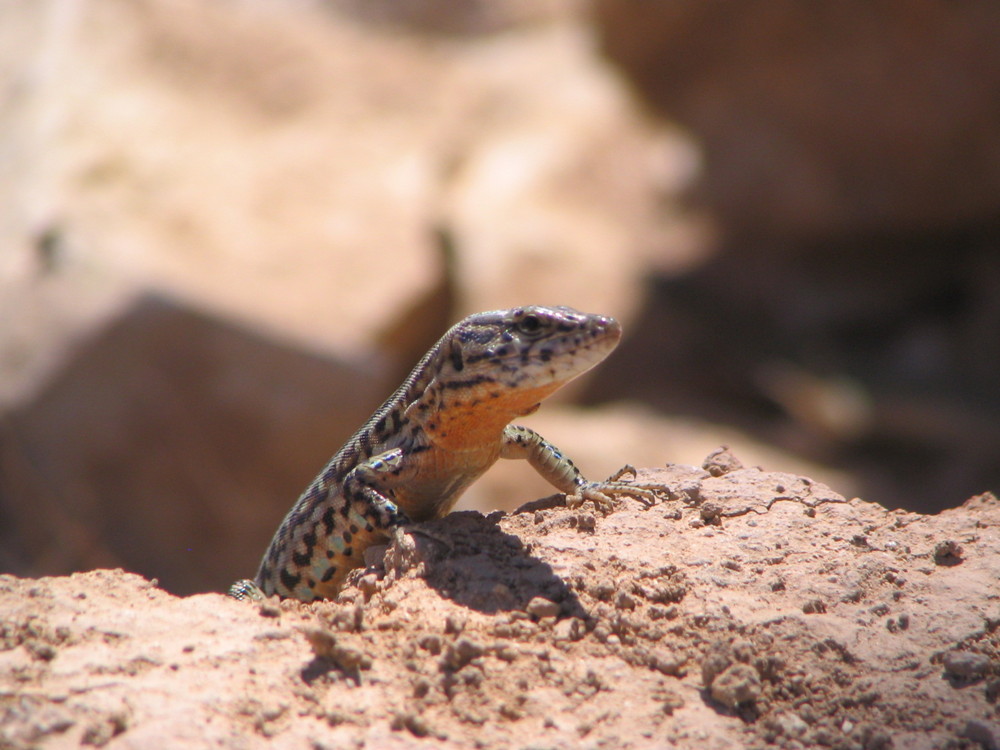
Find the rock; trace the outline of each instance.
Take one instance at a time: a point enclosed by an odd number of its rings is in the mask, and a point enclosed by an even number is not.
[[[933,554],[935,563],[940,566],[951,565],[955,565],[961,563],[963,559],[963,548],[959,543],[953,540],[943,540],[935,545]]]
[[[729,472],[743,468],[743,464],[730,450],[728,446],[721,446],[706,457],[702,464],[702,468],[709,472],[712,475],[717,477]]]
[[[449,643],[445,650],[443,659],[445,664],[451,669],[457,671],[473,660],[483,655],[486,651],[485,646],[478,641],[464,637],[462,637],[452,643]]]
[[[784,712],[777,715],[772,722],[776,730],[785,736],[794,738],[803,736],[809,730],[809,725],[796,714],[792,712]]]
[[[741,663],[737,663],[730,666],[713,680],[710,687],[710,692],[713,699],[726,706],[734,709],[742,705],[753,703],[761,694],[761,683],[756,671],[753,667]]]
[[[720,214],[741,227],[811,236],[867,232],[897,232],[992,220],[1000,187],[1000,114],[992,104],[1000,80],[999,7],[972,5],[873,6],[860,0],[808,8],[789,0],[733,8],[723,3],[686,0],[664,3],[637,3],[626,0],[600,0],[595,7],[605,53],[625,71],[644,98],[668,119],[694,132],[706,151],[705,191]],[[899,138],[899,125],[906,122],[909,137]],[[964,81],[960,96],[951,85],[952,80]]]
[[[547,617],[557,617],[560,611],[560,607],[557,603],[540,596],[535,596],[528,604],[526,608],[527,613],[534,617],[539,619]]]
[[[974,719],[970,719],[966,723],[961,732],[961,736],[974,742],[979,744],[983,750],[1000,750],[1000,727],[997,723]]]
[[[985,676],[989,670],[991,663],[989,658],[982,654],[966,651],[952,650],[945,653],[942,658],[942,665],[949,676],[962,680],[972,680],[979,679]]]

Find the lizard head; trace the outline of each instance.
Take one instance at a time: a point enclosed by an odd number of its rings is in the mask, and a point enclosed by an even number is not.
[[[433,376],[407,406],[404,417],[422,425],[424,434],[439,447],[466,453],[484,450],[499,451],[501,431],[514,418],[532,413],[547,396],[600,362],[616,347],[621,335],[621,326],[611,317],[582,313],[567,307],[527,306],[473,314],[453,326],[417,367],[410,379],[430,370]]]
[[[526,306],[471,315],[456,325],[445,337],[445,367],[451,372],[446,376],[456,382],[481,383],[487,388],[497,387],[511,394],[516,391],[539,392],[535,404],[554,390],[598,364],[616,347],[621,335],[621,327],[613,317],[578,312],[569,307]]]

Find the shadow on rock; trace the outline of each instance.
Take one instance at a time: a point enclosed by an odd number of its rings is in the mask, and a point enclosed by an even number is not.
[[[451,513],[446,519],[420,524],[416,533],[400,534],[390,546],[385,557],[387,575],[400,577],[413,568],[423,566],[422,576],[432,588],[451,601],[483,613],[492,614],[503,611],[527,611],[538,618],[552,614],[585,618],[587,614],[576,595],[550,566],[531,555],[530,551],[517,536],[502,531],[496,524],[503,515],[499,512],[486,516],[474,511]]]

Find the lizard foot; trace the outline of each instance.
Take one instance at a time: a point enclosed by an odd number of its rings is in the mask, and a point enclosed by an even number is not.
[[[265,596],[262,590],[252,581],[248,579],[242,579],[232,584],[227,591],[227,595],[239,601],[250,601],[259,602],[264,600]]]
[[[668,485],[656,483],[636,483],[629,481],[622,481],[622,477],[628,476],[637,477],[637,470],[632,465],[626,465],[602,482],[587,482],[578,487],[577,492],[566,495],[566,507],[576,508],[588,499],[600,510],[606,513],[613,509],[615,497],[625,496],[634,498],[646,503],[648,508],[665,497],[670,498],[672,491]]]

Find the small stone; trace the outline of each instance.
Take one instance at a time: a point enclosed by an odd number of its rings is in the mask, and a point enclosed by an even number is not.
[[[465,629],[467,618],[461,614],[452,613],[447,616],[445,623],[445,634],[459,634]]]
[[[281,616],[281,608],[272,600],[264,599],[259,605],[258,612],[263,617],[276,618]]]
[[[674,603],[667,606],[663,606],[656,604],[648,608],[648,615],[651,620],[661,620],[665,619],[669,620],[676,619],[679,614],[679,609]]]
[[[986,683],[985,689],[984,693],[987,701],[991,703],[996,703],[1000,697],[1000,678],[993,678]]]
[[[701,663],[702,673],[702,683],[707,687],[711,686],[714,680],[731,665],[733,661],[731,651],[725,643],[720,642],[712,646]]]
[[[527,605],[526,610],[528,614],[539,619],[547,617],[557,617],[561,609],[558,604],[544,597],[536,596]]]
[[[826,613],[826,604],[820,599],[813,599],[806,602],[802,605],[802,610],[804,614],[822,613]]]
[[[635,598],[625,591],[620,591],[615,599],[614,604],[617,609],[634,610],[637,604]]]
[[[968,719],[961,733],[961,736],[977,744],[985,750],[1000,750],[1000,724],[973,719]]]
[[[742,462],[731,453],[728,446],[723,445],[718,448],[707,456],[703,462],[702,468],[715,477],[721,476],[727,473],[743,468]]]
[[[777,715],[773,722],[775,729],[779,731],[782,735],[793,738],[802,737],[808,730],[810,726],[796,714],[792,712],[784,712]]]
[[[80,740],[82,744],[102,747],[109,743],[111,739],[119,735],[127,729],[130,723],[130,714],[124,710],[120,710],[90,724],[86,728]]]
[[[863,750],[890,750],[894,745],[891,735],[883,729],[878,729],[866,727],[862,734],[862,744]]]
[[[372,659],[360,649],[339,642],[336,634],[329,630],[324,628],[307,627],[301,629],[311,647],[316,658],[331,662],[344,671],[350,673],[356,673],[361,669],[369,669],[372,665]]]
[[[315,628],[311,627],[301,629],[313,651],[315,657],[322,659],[328,659],[336,643],[336,637],[333,632],[324,628]]]
[[[346,606],[337,610],[334,615],[331,622],[331,626],[340,631],[345,632],[360,632],[364,624],[364,609],[359,602],[355,604]]]
[[[649,659],[649,666],[654,669],[664,674],[672,676],[683,676],[684,671],[683,668],[686,662],[684,657],[666,649],[654,649],[650,652]]]
[[[710,689],[712,698],[723,705],[734,709],[741,705],[750,704],[756,701],[761,695],[761,686],[759,677],[753,667],[739,662],[730,666],[712,681]]]
[[[707,525],[721,525],[721,520],[723,513],[723,507],[720,503],[713,501],[706,501],[699,509],[701,520]]]
[[[363,594],[366,602],[369,601],[374,594],[376,590],[378,579],[377,573],[368,573],[359,578],[357,582],[357,587]]]
[[[737,639],[732,642],[730,648],[734,659],[744,663],[749,663],[755,654],[755,649],[753,644],[749,641],[745,639]]]
[[[413,683],[413,696],[418,699],[426,697],[430,692],[433,687],[433,683],[425,677],[418,677]]]
[[[945,540],[938,543],[934,549],[934,560],[937,565],[942,566],[947,566],[956,565],[962,562],[963,558],[963,549],[960,544],[952,540]]]
[[[990,667],[990,660],[985,655],[966,651],[953,650],[943,654],[942,664],[947,674],[954,678],[965,681],[978,679],[986,675]]]
[[[841,597],[841,601],[849,603],[856,603],[861,601],[864,597],[864,590],[859,587],[852,587],[845,592]]]
[[[437,655],[441,653],[443,645],[443,641],[441,636],[436,634],[424,634],[418,641],[419,646],[433,655]]]
[[[474,659],[478,658],[484,654],[486,650],[483,644],[468,638],[460,638],[456,641],[448,645],[444,655],[444,663],[453,670],[458,670],[465,666]]]
[[[395,731],[399,731],[405,729],[418,738],[424,738],[431,734],[429,726],[423,718],[415,713],[408,712],[396,714],[390,723],[390,728]]]
[[[56,657],[57,653],[56,649],[50,644],[45,643],[38,641],[30,641],[25,644],[29,652],[36,658],[45,661],[51,661]]]
[[[592,597],[600,601],[610,601],[616,590],[615,586],[610,580],[604,579],[600,579],[590,584],[587,588],[587,593]]]
[[[581,619],[576,617],[569,617],[557,623],[553,630],[553,636],[556,641],[576,641],[581,639],[586,631],[585,625]]]
[[[515,661],[518,657],[519,654],[515,647],[506,643],[501,643],[499,644],[494,644],[493,651],[496,657],[502,661],[510,663]]]
[[[582,532],[594,532],[596,529],[596,516],[592,513],[581,513],[576,516],[576,521],[577,529]]]

